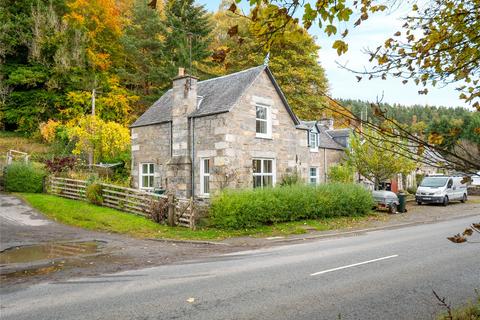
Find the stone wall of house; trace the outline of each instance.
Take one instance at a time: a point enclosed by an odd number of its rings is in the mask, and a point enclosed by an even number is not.
[[[194,196],[200,196],[200,159],[210,158],[210,193],[223,188],[252,188],[253,175],[252,158],[267,158],[275,160],[276,184],[280,183],[283,175],[291,174],[296,170],[305,182],[309,180],[309,167],[317,167],[319,182],[325,182],[324,158],[327,158],[327,167],[339,162],[344,153],[342,150],[320,149],[316,152],[311,152],[308,146],[307,131],[296,129],[295,124],[266,73],[262,73],[244,94],[230,112],[195,118],[188,125],[189,133],[182,135],[191,139],[195,135],[193,147],[188,141],[174,143],[182,153],[171,155],[171,123],[167,123],[133,128],[131,129],[132,145],[132,175],[134,187],[139,187],[139,164],[147,162],[155,163],[155,179],[154,186],[175,190],[178,196],[190,196],[191,178],[186,178],[193,170]],[[256,138],[256,102],[271,106],[272,126],[272,139]],[[193,151],[194,157],[191,164],[177,159],[189,159]],[[179,130],[185,130],[184,126],[178,125]],[[193,124],[193,131],[189,128]],[[183,152],[186,146],[187,153]]]
[[[262,73],[244,94],[235,107],[227,115],[226,119],[227,123],[225,136],[225,140],[215,145],[217,154],[223,153],[224,157],[215,160],[220,165],[228,165],[229,171],[233,171],[237,178],[228,185],[234,187],[252,187],[252,158],[270,158],[275,159],[276,173],[276,183],[280,183],[282,176],[297,170],[305,181],[308,179],[308,168],[315,166],[321,170],[323,166],[323,155],[321,151],[311,153],[308,147],[307,131],[296,129],[294,122],[266,73]],[[272,139],[256,138],[256,102],[271,106],[272,124]]]
[[[131,171],[133,187],[138,188],[139,186],[139,165],[142,163],[155,163],[155,171],[154,186],[164,188],[166,187],[166,165],[170,158],[171,149],[170,145],[170,123],[159,124],[132,128],[131,131],[132,158],[132,163]]]
[[[200,179],[200,163],[201,159],[206,158],[210,159],[210,186],[212,190],[220,189],[224,183],[225,177],[225,173],[227,173],[227,167],[229,163],[228,156],[226,156],[224,147],[226,143],[227,126],[229,126],[228,117],[228,113],[222,113],[202,117],[194,119],[194,151],[195,159],[193,163],[194,179],[194,184],[195,188],[194,193],[195,196],[201,196]]]

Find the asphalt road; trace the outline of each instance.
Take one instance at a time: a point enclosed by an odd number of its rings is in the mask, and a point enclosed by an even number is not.
[[[431,319],[441,310],[431,290],[446,298],[455,306],[475,297],[474,288],[480,288],[480,244],[453,244],[445,238],[463,230],[469,223],[480,220],[479,216],[392,230],[377,231],[358,235],[217,256],[183,263],[108,275],[34,285],[26,289],[1,293],[1,319],[196,319],[338,319],[340,314],[342,319]]]

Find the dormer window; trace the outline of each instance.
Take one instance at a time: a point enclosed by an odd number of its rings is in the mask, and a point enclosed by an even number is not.
[[[258,104],[256,106],[256,137],[263,138],[271,138],[271,112],[270,107],[264,105]]]
[[[310,151],[314,152],[318,152],[318,145],[319,147],[318,138],[318,132],[315,131],[317,130],[311,130],[309,133],[309,143]]]

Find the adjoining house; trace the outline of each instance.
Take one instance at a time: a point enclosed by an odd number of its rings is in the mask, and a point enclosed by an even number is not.
[[[131,125],[132,153],[132,175],[134,187],[151,191],[155,188],[173,190],[179,197],[207,197],[213,192],[226,187],[233,188],[261,187],[272,186],[280,182],[283,176],[297,172],[307,183],[318,184],[326,181],[328,168],[342,159],[347,142],[342,140],[342,133],[334,129],[332,120],[302,121],[294,114],[268,66],[263,65],[225,76],[203,81],[184,73],[182,67],[173,81],[173,88],[168,91]]]

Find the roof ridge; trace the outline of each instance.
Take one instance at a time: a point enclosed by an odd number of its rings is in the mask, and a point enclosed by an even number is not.
[[[198,81],[198,84],[203,83],[214,80],[226,78],[231,76],[236,75],[250,71],[257,68],[265,68],[265,66],[263,65],[258,65],[260,66],[253,67],[243,70],[229,74],[221,76],[208,79],[200,81]]]

